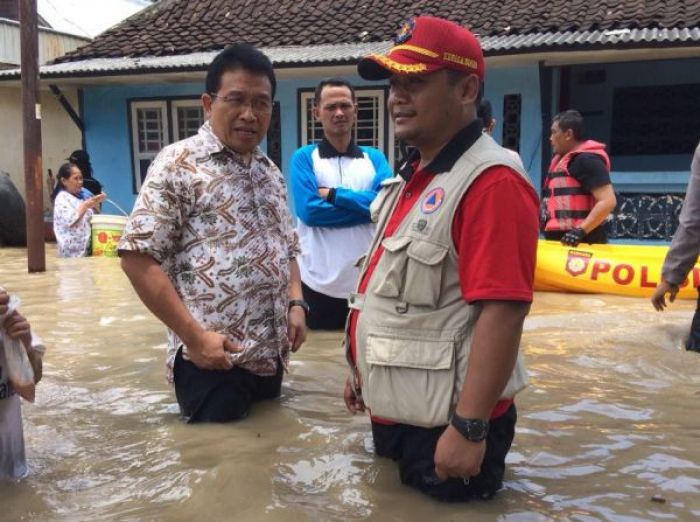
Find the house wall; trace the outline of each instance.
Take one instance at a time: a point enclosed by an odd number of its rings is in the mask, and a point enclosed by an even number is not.
[[[131,210],[136,197],[133,191],[133,172],[130,139],[128,101],[132,99],[200,96],[202,89],[203,83],[88,87],[83,90],[83,117],[86,128],[85,135],[86,147],[91,156],[96,177],[102,182],[109,197],[126,210]],[[540,169],[541,158],[539,147],[541,136],[541,125],[538,70],[536,66],[516,69],[495,69],[489,72],[486,84],[486,95],[493,102],[494,112],[499,122],[494,136],[500,141],[503,98],[505,94],[521,93],[523,102],[521,128],[521,152],[525,165],[529,167],[534,182],[538,184],[541,176]],[[282,143],[282,171],[287,175],[291,156],[299,145],[299,89],[314,88],[318,82],[326,77],[320,69],[319,74],[302,79],[279,80],[276,99],[280,102]],[[345,76],[346,80],[357,86],[386,87],[386,83],[367,82],[355,76]]]
[[[135,98],[148,98],[161,99],[165,97],[191,96],[200,96],[203,84],[173,84],[164,85],[105,86],[85,88],[83,92],[83,118],[85,126],[85,146],[90,155],[95,177],[103,184],[103,189],[113,201],[129,212],[132,208],[136,197],[133,191],[133,173],[129,127],[128,100]],[[110,205],[106,205],[105,212],[114,212]]]
[[[63,33],[39,27],[38,34],[38,56],[39,64],[42,65],[55,58],[63,55],[88,43],[90,39]],[[21,56],[20,24],[16,21],[0,19],[0,63],[19,65]]]
[[[42,109],[42,161],[44,177],[47,173],[47,169],[51,168],[54,174],[72,151],[81,148],[81,133],[60,104],[49,91],[40,91],[40,98]],[[0,126],[0,170],[8,172],[13,182],[23,196],[25,196],[22,112],[21,89],[0,87],[0,118],[2,122]],[[76,110],[78,106],[77,93],[66,88],[62,92]],[[48,190],[44,182],[44,206],[47,211],[50,207]]]
[[[613,96],[615,88],[688,84],[700,84],[700,59],[688,59],[686,60],[675,60],[583,65],[571,67],[571,106],[584,114],[588,132],[592,138],[610,144],[613,113]],[[642,192],[653,193],[684,192],[688,179],[692,150],[683,155],[655,155],[611,157],[612,167],[612,180],[617,192]],[[580,80],[584,75],[596,71],[604,71],[606,80],[600,83],[588,84]],[[663,133],[665,129],[659,128],[656,132]],[[650,108],[655,100],[649,100]],[[697,114],[687,116],[697,118]]]
[[[493,134],[494,138],[500,142],[503,134],[503,108],[504,96],[514,94],[520,94],[522,98],[520,137],[520,148],[519,153],[535,187],[540,187],[542,176],[541,170],[543,129],[542,124],[542,110],[540,98],[540,87],[539,70],[537,66],[500,68],[487,69],[485,84],[485,98],[491,101],[494,117],[498,121]]]

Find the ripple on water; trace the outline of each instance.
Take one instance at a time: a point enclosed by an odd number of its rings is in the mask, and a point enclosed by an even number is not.
[[[700,518],[700,428],[696,414],[700,376],[700,357],[680,350],[695,304],[691,301],[674,303],[670,312],[656,314],[646,300],[601,296],[537,294],[523,339],[523,348],[531,373],[531,387],[518,397],[519,421],[502,492],[493,503],[451,507],[424,499],[400,484],[395,463],[374,457],[369,424],[364,416],[351,417],[343,410],[342,387],[348,371],[337,332],[311,333],[307,345],[293,357],[280,402],[256,405],[250,418],[239,424],[191,427],[180,420],[173,390],[164,383],[164,327],[140,304],[115,260],[58,260],[49,246],[48,273],[28,275],[22,250],[0,249],[0,280],[22,296],[24,311],[48,346],[44,379],[37,389],[37,404],[22,406],[31,475],[24,481],[0,489],[1,520],[101,521],[193,520],[206,515],[214,520],[269,521],[346,520],[512,522],[622,522],[658,520],[690,521]],[[663,493],[666,504],[650,503],[651,496]]]

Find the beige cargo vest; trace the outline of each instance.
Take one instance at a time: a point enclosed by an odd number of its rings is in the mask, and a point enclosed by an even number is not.
[[[450,171],[436,175],[391,238],[382,239],[383,232],[406,183],[398,177],[387,180],[372,206],[372,219],[378,222],[377,232],[368,254],[361,263],[361,275],[365,273],[370,259],[380,244],[385,249],[371,277],[365,294],[352,294],[349,300],[349,307],[360,310],[356,333],[357,368],[361,377],[363,398],[373,415],[407,424],[429,427],[447,424],[458,400],[466,374],[473,329],[481,309],[479,305],[469,305],[463,299],[459,282],[458,261],[451,234],[452,222],[460,201],[473,181],[486,169],[495,165],[507,165],[531,182],[504,150],[490,136],[483,134],[459,159]],[[509,399],[527,385],[527,374],[520,353],[513,373],[502,395]]]

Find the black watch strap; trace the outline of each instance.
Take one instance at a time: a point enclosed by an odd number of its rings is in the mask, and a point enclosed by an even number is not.
[[[464,438],[472,442],[481,442],[486,438],[489,428],[489,422],[485,420],[460,417],[456,414],[453,414],[450,423]]]
[[[305,300],[299,299],[291,299],[293,300],[289,300],[289,304],[288,307],[291,308],[294,306],[299,306],[304,309],[305,314],[308,315],[310,308],[308,304]]]

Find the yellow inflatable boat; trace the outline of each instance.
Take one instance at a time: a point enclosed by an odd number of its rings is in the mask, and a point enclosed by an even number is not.
[[[535,278],[535,290],[545,291],[585,293],[599,293],[643,297],[651,296],[661,277],[661,270],[668,247],[662,246],[618,245],[620,244],[594,245],[582,244],[577,247],[567,247],[556,241],[539,240]],[[696,264],[681,288],[677,297],[684,299],[697,299],[698,295],[696,287],[700,286],[700,265]]]

